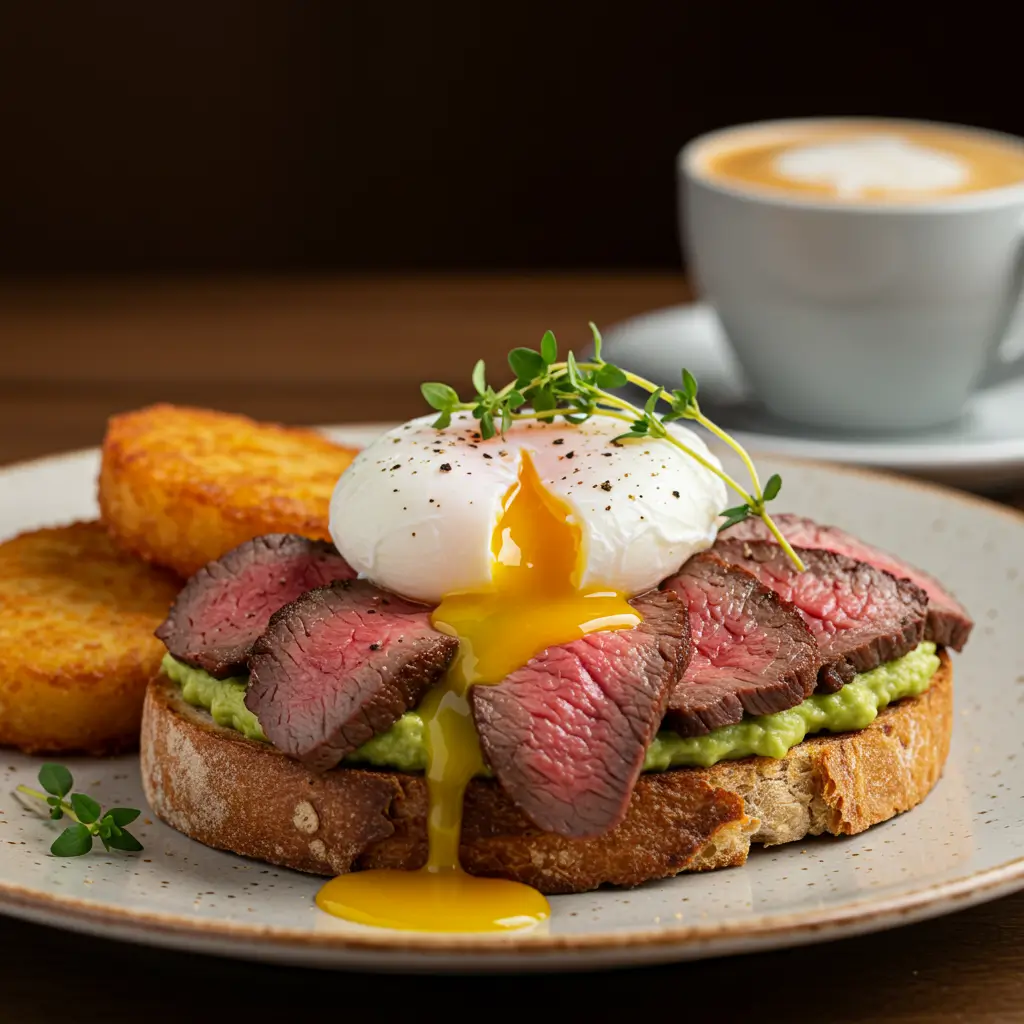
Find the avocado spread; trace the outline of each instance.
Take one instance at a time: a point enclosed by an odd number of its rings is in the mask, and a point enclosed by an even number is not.
[[[163,659],[161,667],[164,673],[181,687],[183,699],[189,704],[207,710],[218,725],[234,729],[250,739],[266,741],[266,737],[256,717],[243,703],[248,680],[243,676],[218,679],[204,671],[187,665],[166,654]]]
[[[935,644],[926,641],[905,656],[857,676],[836,693],[812,696],[796,707],[768,715],[747,718],[737,724],[720,727],[701,737],[682,738],[670,731],[660,731],[648,750],[643,770],[658,771],[689,765],[710,766],[721,760],[757,755],[780,758],[808,735],[821,731],[842,732],[864,729],[891,702],[926,691],[939,665]],[[267,740],[257,719],[244,705],[245,677],[218,680],[203,671],[189,667],[166,654],[162,666],[166,675],[181,686],[184,701],[207,710],[217,724],[237,730],[252,740]],[[423,721],[417,711],[406,712],[388,731],[376,736],[348,756],[345,761],[401,771],[423,771],[426,766],[426,743]]]

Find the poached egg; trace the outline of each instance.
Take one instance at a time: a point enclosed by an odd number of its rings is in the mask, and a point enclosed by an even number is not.
[[[330,531],[337,548],[354,569],[380,587],[435,606],[450,593],[487,587],[500,560],[492,549],[493,535],[509,491],[517,482],[524,454],[528,454],[542,490],[567,506],[580,534],[579,587],[607,587],[633,596],[654,587],[693,554],[713,544],[718,516],[726,503],[726,485],[687,454],[661,439],[612,443],[627,427],[621,421],[597,415],[578,425],[527,420],[514,423],[505,436],[481,440],[475,419],[461,412],[444,431],[432,428],[433,415],[414,420],[384,435],[359,454],[339,480],[330,508]],[[699,437],[684,427],[672,424],[674,434],[702,458],[719,465]]]
[[[444,431],[431,427],[432,416],[414,420],[383,436],[362,452],[340,479],[331,503],[330,530],[338,550],[359,573],[384,589],[433,605],[433,627],[460,639],[459,651],[447,673],[419,707],[428,735],[428,860],[421,872],[369,871],[339,877],[322,888],[317,904],[332,914],[359,922],[407,929],[461,931],[504,930],[542,922],[550,911],[541,893],[515,882],[474,877],[460,871],[459,858],[463,795],[470,780],[485,770],[467,695],[472,685],[494,685],[545,649],[596,631],[633,628],[641,621],[628,599],[657,585],[696,552],[711,546],[726,495],[723,483],[695,458],[664,440],[614,441],[624,431],[621,421],[598,415],[578,425],[519,420],[504,436],[482,440],[474,419],[460,413]],[[676,427],[676,437],[712,466],[718,463],[692,431]]]

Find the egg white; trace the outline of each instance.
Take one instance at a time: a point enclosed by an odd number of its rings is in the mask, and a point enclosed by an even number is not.
[[[621,421],[597,415],[577,426],[565,422],[517,421],[504,438],[480,439],[476,420],[462,412],[446,430],[434,430],[431,414],[392,430],[363,450],[339,479],[330,504],[330,532],[341,554],[359,573],[381,587],[428,604],[438,604],[445,594],[486,586],[491,580],[491,541],[505,495],[517,479],[522,451],[529,451],[543,486],[568,504],[581,528],[585,565],[580,584],[584,588],[603,587],[633,596],[654,587],[693,554],[709,547],[715,539],[717,517],[726,504],[726,487],[716,476],[665,440],[648,440],[611,444],[626,428]],[[673,423],[673,433],[714,465],[720,464],[694,432]]]

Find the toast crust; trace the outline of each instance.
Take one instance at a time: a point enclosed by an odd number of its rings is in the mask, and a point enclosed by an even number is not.
[[[918,697],[905,699],[883,710],[868,728],[858,732],[816,735],[796,746],[782,759],[755,758],[723,762],[702,771],[707,781],[742,796],[749,814],[760,822],[750,841],[772,846],[819,834],[853,835],[920,804],[938,781],[948,755],[953,723],[953,667],[947,652],[940,649],[941,664],[929,689]]]
[[[948,752],[952,718],[952,667],[943,651],[942,664],[928,692],[886,708],[868,728],[857,733],[817,736],[797,746],[783,759],[758,758],[640,776],[623,823],[599,839],[574,840],[538,831],[493,780],[474,779],[467,790],[460,858],[468,872],[518,880],[551,894],[588,891],[604,884],[631,886],[675,874],[744,864],[752,842],[775,844],[822,832],[855,833],[918,804],[938,780]],[[319,776],[271,747],[215,725],[207,713],[184,702],[176,685],[161,674],[149,684],[143,716],[141,761],[144,790],[154,812],[170,825],[204,844],[302,871],[326,875],[377,867],[415,869],[426,861],[426,789],[421,775],[344,767]]]

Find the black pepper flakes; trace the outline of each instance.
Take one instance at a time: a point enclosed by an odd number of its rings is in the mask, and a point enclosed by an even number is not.
[[[673,490],[671,493],[674,498],[680,498],[680,492],[677,490]]]
[[[570,459],[574,458],[575,453],[571,450],[565,454],[565,459]]]
[[[483,453],[483,458],[488,459],[493,459],[493,456],[489,453]]]
[[[561,445],[565,443],[565,439],[563,438],[559,438],[552,441],[553,446],[554,445]]]
[[[611,491],[612,487],[611,482],[606,480],[600,484],[601,489],[606,492]]]
[[[369,649],[372,651],[376,651],[380,649],[381,645],[380,643],[374,642],[369,645]]]
[[[401,464],[394,464],[396,465],[392,466],[392,472],[401,468]]]
[[[605,511],[610,511],[612,507],[611,505],[607,505],[609,506],[605,506]]]
[[[440,465],[439,470],[442,472],[450,472],[452,468],[450,463],[444,463]]]

